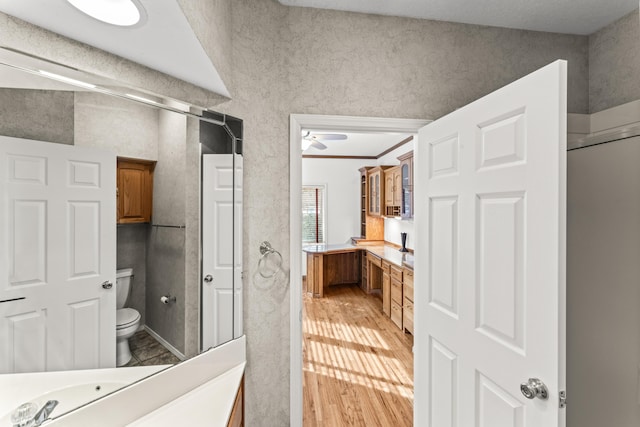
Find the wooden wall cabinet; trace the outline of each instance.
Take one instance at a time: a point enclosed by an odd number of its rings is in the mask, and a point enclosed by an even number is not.
[[[365,240],[384,240],[384,222],[382,217],[369,215],[369,205],[370,195],[369,191],[370,185],[368,179],[368,172],[374,167],[364,167],[359,169],[360,175],[361,192],[360,205],[360,236]]]
[[[367,213],[372,216],[382,216],[383,214],[385,197],[385,184],[384,182],[385,178],[384,171],[391,166],[377,166],[370,169],[367,174],[368,192],[368,208]]]
[[[117,163],[117,221],[119,224],[142,223],[151,223],[153,192],[153,171],[155,166],[155,162],[141,160],[118,158]]]
[[[384,171],[385,181],[385,194],[384,201],[385,199],[384,216],[400,216],[402,199],[402,179],[400,166],[392,167]]]
[[[414,217],[413,208],[414,205],[413,200],[414,199],[413,192],[413,151],[411,151],[397,158],[401,163],[399,167],[400,169],[400,186],[401,190],[399,195],[400,197],[400,216],[405,219]]]

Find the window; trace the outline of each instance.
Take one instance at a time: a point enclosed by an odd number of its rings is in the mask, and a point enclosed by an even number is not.
[[[326,187],[320,185],[306,186],[302,186],[302,235],[303,243],[325,243],[326,234],[325,225],[325,211]]]

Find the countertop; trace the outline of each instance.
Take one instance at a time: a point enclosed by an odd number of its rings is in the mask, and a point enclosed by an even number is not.
[[[225,427],[230,416],[245,368],[245,363],[243,363],[190,392],[130,424],[129,427],[151,427],[165,425],[177,426],[184,425],[191,425],[196,426],[201,425]]]
[[[319,244],[317,245],[308,245],[303,247],[303,251],[309,253],[320,253],[327,254],[345,252],[359,250],[365,250],[372,254],[382,258],[391,263],[401,267],[407,267],[413,269],[414,255],[409,252],[400,252],[397,247],[389,245],[363,245],[341,244]]]

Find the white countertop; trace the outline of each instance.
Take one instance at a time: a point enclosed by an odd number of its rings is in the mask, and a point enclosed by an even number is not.
[[[165,405],[128,425],[134,427],[179,426],[185,426],[190,425],[195,426],[226,427],[231,413],[244,371],[246,363],[241,364],[175,400]]]
[[[302,248],[304,252],[311,253],[319,253],[326,254],[337,253],[345,251],[364,250],[369,252],[386,260],[387,261],[400,267],[407,267],[413,269],[413,262],[414,260],[413,253],[407,252],[400,252],[397,247],[389,245],[363,245],[341,244],[317,244],[315,245],[307,245]]]

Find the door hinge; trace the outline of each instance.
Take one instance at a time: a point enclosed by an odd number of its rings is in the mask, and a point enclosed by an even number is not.
[[[566,391],[560,391],[559,396],[559,408],[565,408],[567,404],[567,402]]]

